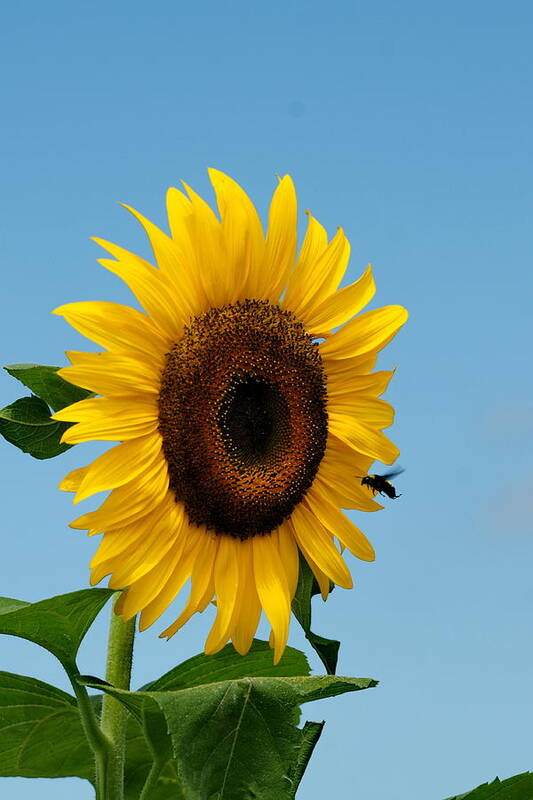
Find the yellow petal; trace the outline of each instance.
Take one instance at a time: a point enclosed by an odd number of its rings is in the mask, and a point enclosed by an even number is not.
[[[97,458],[90,466],[78,489],[74,502],[77,503],[96,493],[121,486],[133,479],[149,467],[159,454],[161,450],[161,440],[159,436],[150,435],[117,445]]]
[[[294,267],[297,243],[297,200],[293,181],[289,175],[285,175],[280,181],[274,193],[269,210],[269,221],[265,247],[264,260],[260,272],[257,276],[258,282],[257,287],[258,297],[268,297],[273,303],[277,302],[291,272]]]
[[[156,324],[164,336],[176,340],[182,333],[184,324],[190,319],[191,310],[180,293],[173,286],[165,274],[149,265],[144,266],[135,261],[117,261],[110,259],[98,259],[98,263],[106,269],[121,278]],[[99,244],[103,240],[95,239]]]
[[[302,315],[302,319],[308,331],[316,336],[327,332],[343,324],[361,311],[370,301],[375,293],[376,289],[370,265],[363,275],[356,281],[350,285],[332,294],[310,311]]]
[[[394,336],[398,330],[406,321],[408,317],[408,313],[403,307],[393,305],[362,313],[349,322],[330,337],[320,344],[320,351],[322,356],[331,356],[339,359],[352,357],[364,354],[370,351],[382,349]]]
[[[105,562],[109,562],[121,554],[135,549],[138,541],[143,539],[145,535],[145,528],[141,525],[134,523],[104,534],[97,550],[90,562],[90,567],[93,569]]]
[[[218,307],[228,304],[232,291],[231,281],[232,271],[228,264],[223,261],[222,232],[220,223],[210,206],[195,192],[187,184],[183,182],[184,187],[189,197],[193,213],[185,219],[188,228],[190,237],[194,244],[196,263],[204,293],[211,307]]]
[[[175,504],[170,496],[165,503],[154,512],[140,520],[137,524],[144,529],[144,537],[126,558],[120,560],[115,566],[109,588],[120,588],[134,583],[149,572],[166,558],[171,549],[175,550],[178,543],[183,546],[184,538],[181,532],[184,520],[184,512],[182,504]]]
[[[309,553],[300,548],[302,555],[305,559],[315,578],[319,587],[321,596],[324,601],[327,600],[330,592],[331,582],[329,578],[317,565],[310,556]],[[291,519],[287,520],[287,524],[292,533],[294,539],[296,542],[296,534]]]
[[[299,307],[303,299],[311,292],[313,287],[311,269],[314,264],[326,249],[328,245],[327,233],[321,224],[307,211],[308,223],[306,234],[299,254],[295,268],[289,276],[287,289],[282,302],[282,307],[291,309]]]
[[[146,260],[116,245],[98,237],[93,237],[93,241],[112,254],[116,260],[106,259],[99,259],[98,263],[122,279],[134,294],[150,316],[167,335],[173,337],[181,329],[176,324],[175,317],[182,320],[188,316],[189,309],[183,302],[181,294],[172,290],[173,286],[165,272],[155,268]]]
[[[63,478],[58,487],[62,491],[76,492],[86,475],[91,465],[87,465],[87,466],[75,469],[71,471]]]
[[[214,570],[214,582],[217,601],[217,616],[205,643],[205,654],[212,654],[218,651],[227,642],[238,593],[239,589],[239,541],[230,536],[221,535]]]
[[[111,302],[87,301],[67,304],[55,309],[53,313],[64,318],[80,333],[105,348],[138,353],[151,359],[158,358],[167,351],[171,340],[167,340],[146,315],[135,309]]]
[[[303,553],[304,556],[317,582],[323,602],[327,600],[329,595],[332,584],[329,577],[323,572],[311,558],[308,553]]]
[[[202,565],[207,573],[205,577],[207,583],[209,583],[211,568],[209,561],[209,554],[213,547],[203,548],[206,539],[214,539],[203,529],[191,537],[189,533],[189,546],[185,548],[171,575],[155,597],[142,610],[139,622],[139,629],[144,630],[155,622],[167,608],[181,590],[189,578],[193,576],[195,564],[201,559]],[[190,542],[192,537],[192,547]]]
[[[332,386],[349,385],[354,375],[365,374],[370,372],[374,369],[378,355],[377,350],[368,354],[365,354],[351,358],[337,359],[321,353],[324,369],[326,373],[328,382],[328,392]]]
[[[294,509],[291,518],[298,544],[306,556],[308,553],[310,557],[327,576],[335,583],[344,588],[352,588],[353,584],[349,571],[346,565],[335,546],[331,535],[314,515],[305,506],[301,504]]]
[[[345,396],[335,396],[328,398],[328,414],[333,414],[336,416],[345,416],[349,425],[353,420],[373,428],[383,429],[392,425],[394,418],[394,409],[390,404],[379,398],[358,393],[354,393],[351,397]]]
[[[195,316],[204,310],[202,303],[203,297],[199,289],[198,276],[196,270],[192,268],[191,258],[194,254],[194,250],[191,246],[187,247],[183,237],[176,239],[171,238],[144,216],[128,205],[123,205],[141,224],[147,235],[157,263],[162,273],[166,275],[174,284],[175,289],[179,294],[182,308],[187,308],[189,315]],[[175,194],[169,190],[167,201],[171,197],[171,205]]]
[[[354,555],[362,560],[373,561],[375,557],[374,549],[364,534],[351,522],[346,515],[330,502],[326,493],[315,483],[312,488],[306,495],[304,502],[320,522]]]
[[[332,433],[344,442],[361,453],[381,461],[386,464],[392,464],[399,457],[399,450],[381,431],[375,430],[343,414],[329,413],[329,428]]]
[[[152,421],[158,419],[158,408],[156,400],[152,398],[138,398],[133,403],[130,399],[118,398],[88,398],[72,404],[56,412],[52,416],[54,420],[73,422],[89,422],[116,416],[126,420],[137,421]]]
[[[220,250],[218,254],[219,265],[216,272],[224,281],[224,294],[227,303],[233,303],[250,296],[247,288],[253,266],[256,262],[256,257],[253,251],[250,232],[248,228],[248,221],[245,210],[238,204],[229,204],[222,219]]]
[[[74,444],[92,441],[114,441],[121,442],[128,441],[143,436],[151,434],[156,434],[158,427],[158,422],[148,423],[149,422],[138,423],[120,423],[113,421],[108,421],[100,424],[94,423],[79,423],[74,425],[66,431],[64,433],[61,438],[61,443]]]
[[[191,590],[187,603],[178,618],[166,629],[160,634],[160,638],[165,637],[170,638],[187,622],[194,613],[201,611],[214,595],[214,582],[213,571],[220,538],[210,532],[206,532],[200,549],[196,553],[191,576]]]
[[[162,588],[170,584],[177,593],[188,579],[192,565],[191,559],[187,560],[183,558],[185,552],[190,546],[190,535],[193,531],[184,525],[176,539],[175,546],[168,556],[161,561],[157,566],[138,580],[124,592],[117,604],[117,608],[125,619],[130,619],[147,606],[157,597]],[[177,568],[180,572],[179,581],[173,580],[173,574]]]
[[[53,414],[52,418],[60,421],[79,422],[84,425],[71,426],[63,435],[62,441],[68,443],[75,443],[95,439],[123,441],[129,439],[155,431],[158,424],[158,408],[155,399],[149,398],[139,398],[132,403],[131,399],[117,398],[89,398],[73,404]]]
[[[278,545],[280,557],[287,578],[287,582],[291,599],[294,597],[298,581],[299,571],[299,563],[298,550],[292,529],[285,521],[273,535],[278,537]]]
[[[160,374],[155,370],[144,363],[131,358],[106,352],[102,353],[82,353],[70,351],[69,358],[77,363],[74,365],[60,369],[58,373],[64,380],[99,394],[112,395],[136,395],[140,393],[152,395],[158,395],[160,388]]]
[[[217,203],[220,215],[222,219],[226,216],[231,206],[239,206],[245,211],[247,220],[247,227],[249,228],[252,238],[259,253],[262,249],[263,231],[261,222],[254,205],[246,193],[234,179],[220,171],[213,168],[209,168],[208,173],[216,195]]]
[[[369,512],[380,510],[384,507],[372,499],[371,495],[361,484],[361,478],[367,474],[367,470],[353,471],[348,475],[343,470],[328,466],[324,466],[324,459],[320,466],[319,472],[315,478],[312,489],[318,485],[339,508],[359,510]]]
[[[113,256],[117,261],[132,262],[136,263],[140,267],[142,267],[148,271],[152,271],[157,272],[153,265],[140,256],[116,244],[103,239],[99,237],[91,237],[93,241]]]
[[[169,513],[169,503],[167,503],[164,517],[161,508],[157,508],[141,519],[118,530],[106,535],[90,564],[92,571],[91,579],[92,585],[99,582],[105,575],[112,574],[109,584],[110,588],[120,589],[137,581],[161,562],[172,546],[175,539],[173,535],[176,514]]]
[[[277,548],[269,535],[253,537],[253,563],[256,586],[259,598],[262,606],[275,634],[275,648],[274,663],[278,663],[285,648],[287,641],[290,617],[291,601],[287,579]]]
[[[239,654],[244,655],[249,651],[258,625],[261,613],[261,606],[255,585],[253,569],[253,547],[251,539],[241,543],[239,594],[239,608],[234,620],[231,636],[234,646]]]
[[[291,310],[299,317],[303,319],[307,316],[324,301],[336,290],[345,271],[349,259],[350,249],[349,243],[340,227],[335,236],[314,263],[310,265],[306,278],[306,291],[301,296],[299,302],[291,306]]]
[[[256,284],[256,273],[264,259],[265,244],[262,226],[256,210],[249,197],[233,179],[218,170],[208,169],[209,175],[216,195],[217,203],[222,222],[222,228],[226,244],[228,263],[233,263],[235,280],[238,285],[235,299],[253,297]]]
[[[332,380],[328,381],[328,398],[333,398],[338,399],[342,402],[341,398],[346,397],[351,397],[355,393],[361,393],[365,395],[372,395],[379,396],[385,392],[391,379],[395,371],[379,371],[374,373],[354,375],[347,381]]]
[[[327,445],[325,454],[320,464],[315,480],[320,482],[334,502],[341,508],[353,508],[368,511],[376,511],[384,507],[374,501],[366,488],[361,485],[361,479],[366,476],[374,459],[357,451],[353,447],[339,439],[330,431],[328,435]]]
[[[150,512],[165,500],[168,489],[169,480],[167,464],[161,453],[151,464],[147,464],[144,470],[125,484],[112,490],[98,510],[83,515],[70,523],[70,527],[76,529],[89,529],[95,532],[109,531],[135,522]]]
[[[330,464],[332,467],[345,469],[350,476],[354,474],[363,476],[367,474],[369,468],[372,463],[373,459],[368,456],[355,451],[352,446],[344,442],[329,431],[328,436],[326,450],[323,460],[320,464]]]

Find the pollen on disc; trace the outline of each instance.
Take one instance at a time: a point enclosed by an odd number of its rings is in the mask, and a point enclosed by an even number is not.
[[[242,539],[272,531],[288,518],[311,485],[325,451],[327,435],[326,382],[318,347],[293,314],[265,301],[246,300],[220,308],[214,308],[193,320],[166,358],[159,399],[159,425],[170,476],[170,486],[177,500],[183,502],[191,522]]]

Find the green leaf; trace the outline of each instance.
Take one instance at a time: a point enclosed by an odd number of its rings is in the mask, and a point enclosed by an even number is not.
[[[150,754],[137,724],[132,719],[132,725],[136,728],[137,735],[142,742],[142,746],[148,760],[144,762],[126,757],[125,769],[124,800],[138,800],[142,790],[152,763]],[[174,762],[168,762],[161,773],[157,785],[150,791],[150,800],[185,800],[181,787]],[[132,746],[128,739],[128,747]]]
[[[8,441],[23,451],[38,459],[45,459],[52,458],[68,450],[72,445],[60,443],[61,436],[71,424],[52,420],[50,416],[50,409],[44,401],[35,396],[19,398],[10,405],[0,410],[0,434]]]
[[[33,364],[16,364],[5,366],[5,370],[25,386],[30,389],[32,393],[43,400],[55,411],[93,395],[91,392],[67,382],[56,373],[61,367]]]
[[[479,786],[475,789],[469,792],[446,799],[449,800],[533,800],[533,773],[525,772],[511,777],[502,781],[497,778],[491,783],[485,783]]]
[[[298,585],[292,603],[292,611],[303,629],[307,639],[320,658],[328,674],[334,675],[336,671],[340,642],[323,637],[314,633],[311,629],[311,603],[312,597],[320,593],[319,587],[305,558],[300,553],[300,565]]]
[[[159,678],[143,687],[143,691],[163,691],[184,689],[211,683],[247,677],[266,676],[295,676],[309,673],[309,666],[305,654],[291,647],[287,647],[278,665],[274,667],[271,649],[267,641],[254,640],[247,656],[240,656],[230,644],[213,656],[202,654],[193,657],[182,663]],[[143,704],[142,710],[137,716],[155,752],[168,760],[167,772],[173,768],[177,780],[176,768],[173,761],[172,744],[165,725],[161,725],[161,712],[157,704],[148,701]],[[94,687],[105,688],[104,682],[97,680],[87,681]]]
[[[305,770],[324,727],[325,722],[318,723],[318,722],[307,721],[302,729],[301,738],[301,742],[296,754],[295,760],[289,773],[289,777],[292,782],[293,792],[293,796],[295,796]]]
[[[69,449],[73,445],[63,444],[59,440],[72,423],[60,422],[51,419],[50,407],[55,411],[92,395],[92,393],[68,383],[56,374],[59,367],[30,364],[18,364],[5,367],[6,371],[34,392],[32,396],[20,398],[0,411],[0,433],[9,442],[38,459],[47,459],[57,456]]]
[[[130,692],[108,687],[101,687],[123,703],[143,726],[155,753],[169,735],[185,800],[223,800],[260,798],[264,800],[292,800],[304,768],[320,732],[316,726],[298,729],[299,705],[306,702],[375,686],[374,680],[328,676],[266,677],[244,678],[202,685],[176,691],[150,691]],[[144,724],[148,713],[151,725]]]
[[[94,759],[86,740],[79,716],[75,697],[37,679],[0,671],[0,776],[37,778],[78,777],[92,782],[94,778]],[[128,717],[125,774],[125,800],[137,800],[152,765],[152,757],[141,730],[133,717]],[[149,800],[182,800],[175,765],[168,762]],[[101,709],[101,696],[92,696],[91,701],[99,718]]]
[[[157,679],[141,688],[145,691],[155,691],[176,690],[216,682],[247,677],[266,677],[270,676],[287,677],[309,674],[309,665],[305,654],[294,648],[287,646],[278,665],[273,664],[272,650],[267,642],[255,639],[248,654],[244,656],[239,655],[231,644],[226,645],[219,653],[209,656],[202,653],[187,660]]]
[[[133,716],[129,715],[127,723],[126,738],[126,750],[124,792],[124,800],[138,800],[147,777],[153,763],[153,757],[141,728]],[[184,800],[179,781],[175,762],[170,757],[162,771],[157,784],[151,791],[150,800]],[[101,704],[101,696],[91,698],[97,706],[97,712],[99,717]]]
[[[68,671],[76,670],[75,659],[80,644],[92,622],[114,592],[108,589],[86,589],[80,591],[64,594],[34,603],[26,603],[8,598],[0,598],[0,633],[24,638],[42,646],[56,656]]]
[[[49,778],[75,776],[91,780],[94,772],[93,757],[81,726],[76,700],[73,696],[34,678],[4,672],[0,672],[0,776],[39,777]]]

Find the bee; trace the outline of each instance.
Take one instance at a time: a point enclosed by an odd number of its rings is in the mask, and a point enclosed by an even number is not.
[[[402,495],[397,494],[395,488],[389,479],[398,475],[405,470],[401,468],[382,475],[376,474],[364,476],[361,480],[361,484],[367,486],[372,490],[374,495],[377,493],[387,496],[392,499],[396,499]]]

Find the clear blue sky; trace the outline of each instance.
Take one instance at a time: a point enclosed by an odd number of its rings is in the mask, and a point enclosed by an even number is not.
[[[342,224],[352,243],[351,279],[372,261],[378,284],[377,304],[402,303],[412,311],[409,324],[380,360],[383,367],[399,366],[388,397],[398,409],[394,433],[406,471],[398,483],[403,496],[378,515],[359,515],[378,552],[374,565],[350,561],[357,584],[355,592],[338,591],[315,611],[316,631],[342,639],[339,673],[380,678],[380,688],[304,707],[306,717],[328,722],[300,792],[301,800],[317,800],[325,795],[373,800],[439,800],[488,779],[533,769],[532,715],[533,623],[533,390],[531,374],[532,7],[530,2],[289,2],[104,2],[8,0],[2,4],[1,39],[1,324],[2,362],[65,363],[62,351],[86,346],[51,310],[63,302],[86,299],[130,300],[126,290],[95,263],[97,249],[88,239],[95,234],[145,252],[144,239],[118,201],[130,203],[163,224],[165,189],[182,178],[207,193],[207,165],[228,171],[247,188],[264,215],[277,173],[292,173],[302,209],[310,208],[332,233]],[[54,488],[66,470],[87,463],[97,446],[80,446],[51,462],[37,462],[5,443],[0,448],[3,521],[0,593],[32,601],[86,586],[93,542],[66,527],[73,514],[69,498]],[[156,638],[159,626],[139,636],[134,672],[136,686],[199,650],[209,621],[200,617],[166,645]],[[1,638],[0,668],[37,676],[67,688],[53,657],[26,642]],[[4,779],[2,790],[12,800],[89,800],[92,789],[76,779],[59,781]],[[82,648],[82,671],[102,675],[104,618]],[[1,375],[2,405],[20,395],[15,381]],[[304,646],[294,624],[290,643]]]

